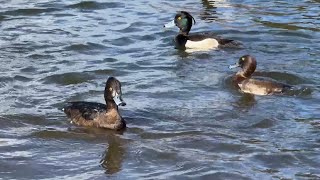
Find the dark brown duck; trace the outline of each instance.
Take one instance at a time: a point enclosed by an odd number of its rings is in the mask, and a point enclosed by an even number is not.
[[[278,93],[282,93],[293,88],[291,86],[274,81],[270,80],[257,79],[251,78],[251,76],[254,72],[256,68],[257,64],[256,59],[253,57],[249,55],[245,55],[240,58],[238,62],[234,65],[230,65],[229,67],[230,69],[238,67],[242,68],[234,75],[233,80],[235,84],[242,92],[247,93],[258,95],[270,95]]]
[[[63,109],[66,115],[70,118],[72,123],[81,126],[85,126],[98,127],[119,130],[125,128],[126,124],[124,120],[119,113],[118,106],[125,106],[126,104],[122,98],[121,83],[117,79],[113,77],[109,77],[106,83],[104,94],[104,99],[105,97],[106,104],[91,102],[69,102]]]

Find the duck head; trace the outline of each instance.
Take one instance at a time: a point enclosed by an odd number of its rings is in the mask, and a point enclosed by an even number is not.
[[[188,35],[189,31],[190,31],[194,21],[194,23],[195,24],[196,22],[195,20],[188,12],[184,11],[179,11],[175,16],[174,20],[164,25],[165,28],[170,28],[176,26],[180,29],[180,31],[179,33],[183,34]]]
[[[123,101],[122,97],[121,84],[117,79],[113,77],[109,77],[106,83],[105,90],[105,94],[104,94],[106,102],[109,101],[114,101],[117,106],[124,106],[127,104]]]
[[[239,75],[245,78],[249,78],[255,70],[257,65],[256,59],[253,57],[249,55],[245,55],[241,57],[240,57],[237,63],[233,65],[230,65],[229,68],[232,69],[238,67],[239,67],[242,69],[237,72],[237,75]]]

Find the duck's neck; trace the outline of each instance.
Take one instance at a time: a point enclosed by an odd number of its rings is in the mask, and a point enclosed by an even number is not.
[[[239,72],[238,71],[234,77],[234,81],[238,83],[250,77],[246,77],[242,71]]]
[[[182,34],[179,33],[175,38],[175,40],[174,38],[176,48],[179,49],[185,50],[185,45],[188,39],[188,37],[186,35]]]
[[[106,99],[106,105],[108,110],[111,109],[118,109],[118,107],[114,101],[113,99]]]
[[[190,31],[185,31],[181,29],[180,28],[179,34],[186,36],[188,36],[189,32]]]
[[[239,71],[238,71],[236,75],[245,79],[248,78],[250,78],[254,72],[256,68],[256,64],[255,61],[253,62],[248,65],[247,65],[244,67]]]

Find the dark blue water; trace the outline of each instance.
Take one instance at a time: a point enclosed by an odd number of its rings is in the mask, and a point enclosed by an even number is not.
[[[140,1],[75,1],[47,0],[31,1],[10,0],[0,2],[0,125],[0,179],[185,179],[189,178],[216,179],[320,179],[320,39],[320,1],[246,1],[232,0],[210,1]],[[104,102],[103,93],[105,82],[109,76],[116,76],[122,83],[123,97],[128,106],[120,107],[121,114],[127,121],[128,129],[122,132],[100,129],[77,127],[69,123],[61,109],[65,102],[81,100],[99,102]],[[244,44],[244,49],[222,49],[206,52],[181,52],[173,48],[172,40],[178,29],[164,30],[162,25],[171,20],[178,10],[189,11],[198,23],[192,28],[192,32],[211,31],[223,37],[238,40]],[[251,96],[240,93],[230,85],[230,76],[236,72],[228,69],[228,65],[236,62],[241,55],[254,55],[258,62],[257,73],[307,90],[284,96]]]

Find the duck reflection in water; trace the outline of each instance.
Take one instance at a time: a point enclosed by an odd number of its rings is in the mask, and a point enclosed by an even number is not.
[[[241,95],[241,96],[235,103],[236,108],[241,111],[245,112],[251,109],[256,103],[255,96],[251,94],[244,93],[244,94]]]
[[[216,9],[218,8],[215,5],[215,1],[211,0],[202,0],[203,9],[201,13],[200,14],[200,18],[203,20],[210,22],[216,21],[218,18]]]
[[[106,150],[104,152],[100,161],[100,165],[105,169],[105,173],[108,174],[112,174],[116,173],[120,171],[122,166],[122,162],[124,158],[125,151],[124,144],[122,144],[121,138],[117,136],[114,134],[110,134],[108,137],[108,146]]]

